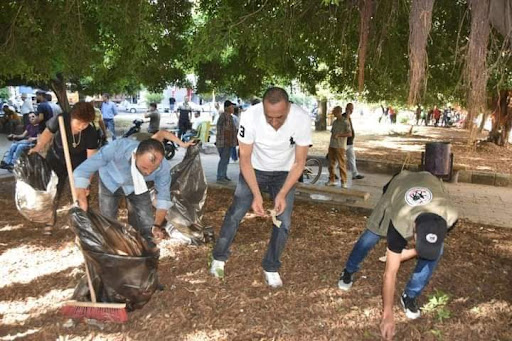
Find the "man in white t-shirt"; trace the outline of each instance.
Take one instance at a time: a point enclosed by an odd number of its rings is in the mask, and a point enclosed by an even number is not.
[[[20,108],[20,112],[23,116],[23,125],[25,126],[29,124],[30,124],[29,118],[29,114],[34,112],[33,104],[32,103],[32,99],[28,97],[27,93],[22,93],[21,98],[22,103]]]
[[[267,284],[272,287],[283,286],[278,271],[281,265],[280,258],[285,246],[289,231],[294,199],[295,185],[304,170],[308,149],[311,143],[311,123],[308,113],[296,105],[289,102],[288,95],[284,89],[274,87],[268,89],[263,96],[263,102],[251,107],[241,115],[238,137],[240,152],[240,166],[241,172],[232,203],[226,215],[213,251],[213,261],[209,272],[216,277],[222,277],[224,273],[224,266],[229,254],[229,249],[239,227],[240,222],[250,208],[259,216],[266,216],[261,191],[267,191],[274,202],[274,209],[278,219],[273,225],[270,241],[262,263]]]

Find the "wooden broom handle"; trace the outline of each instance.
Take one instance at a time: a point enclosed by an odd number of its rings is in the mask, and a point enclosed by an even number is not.
[[[67,171],[71,190],[73,201],[76,204],[77,198],[74,182],[73,173],[70,155],[67,136],[64,123],[64,119],[62,115],[58,116],[58,120],[61,137],[64,153]],[[87,264],[87,260],[81,248],[79,243],[77,243],[84,256],[84,263],[86,272],[87,280],[92,302],[95,303],[97,302],[96,295],[93,287],[92,282],[88,268]]]
[[[61,114],[58,118],[59,125],[61,137],[64,153],[67,171],[73,200],[74,204],[77,200],[77,197],[75,188],[74,183],[73,173],[70,155],[66,130],[65,131],[64,119]]]

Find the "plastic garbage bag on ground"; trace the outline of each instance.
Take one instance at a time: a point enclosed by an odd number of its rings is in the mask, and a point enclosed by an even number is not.
[[[18,210],[26,219],[36,223],[44,223],[53,224],[55,217],[55,200],[57,192],[58,177],[52,170],[47,161],[40,155],[36,153],[29,155],[25,152],[20,155],[14,166],[14,172],[16,180],[15,202]]]
[[[203,244],[214,240],[213,228],[205,226],[202,220],[207,193],[207,184],[200,158],[200,144],[198,144],[188,147],[183,161],[172,168],[171,173],[172,180],[171,185],[171,199],[173,203],[166,216],[167,224],[165,228],[171,239],[182,242],[192,244]]]
[[[157,273],[159,253],[151,250],[144,239],[133,227],[102,216],[92,211],[87,212],[75,207],[70,210],[71,226],[77,236],[82,250],[86,259],[98,302],[109,302],[126,303],[129,311],[140,308],[148,302],[157,288],[158,284],[158,277]],[[73,299],[81,301],[90,301],[90,295],[85,276],[75,289]]]

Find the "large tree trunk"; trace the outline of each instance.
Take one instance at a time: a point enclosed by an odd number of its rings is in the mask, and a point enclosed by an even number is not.
[[[432,15],[434,0],[413,0],[410,13],[409,20],[410,33],[409,34],[409,59],[410,63],[409,78],[409,87],[408,105],[415,105],[420,103],[422,97],[422,93],[426,88],[426,82],[427,52],[426,48],[429,33],[431,29]]]
[[[325,131],[327,128],[326,117],[327,119],[327,99],[319,99],[318,102],[318,111],[317,118],[315,122],[315,130],[318,131]]]
[[[364,89],[364,81],[365,65],[368,42],[369,33],[370,29],[370,23],[372,12],[373,4],[373,0],[359,0],[360,22],[360,31],[358,51],[358,92],[362,93]]]
[[[471,12],[471,30],[469,38],[468,51],[466,65],[467,93],[467,109],[468,113],[465,121],[464,128],[470,129],[470,137],[469,144],[473,144],[472,137],[477,135],[472,133],[476,128],[473,122],[475,117],[481,112],[485,112],[486,98],[486,90],[488,75],[486,67],[486,60],[490,29],[489,20],[489,4],[490,0],[469,0]]]
[[[489,134],[488,141],[489,141],[502,146],[507,145],[509,139],[510,133],[512,126],[512,90],[507,91],[501,91],[498,98],[495,103],[495,109],[492,115],[492,119],[493,123],[491,132]]]
[[[50,87],[52,90],[56,95],[60,106],[64,112],[68,112],[70,111],[70,107],[68,99],[67,94],[66,82],[62,74],[58,74],[57,76],[52,79],[50,83]]]

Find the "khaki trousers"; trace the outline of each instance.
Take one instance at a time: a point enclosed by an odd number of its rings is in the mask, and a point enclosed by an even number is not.
[[[335,181],[335,172],[336,162],[338,166],[342,183],[347,183],[346,160],[346,150],[341,148],[336,148],[328,147],[328,156],[329,164],[328,168],[329,172],[329,181]]]

